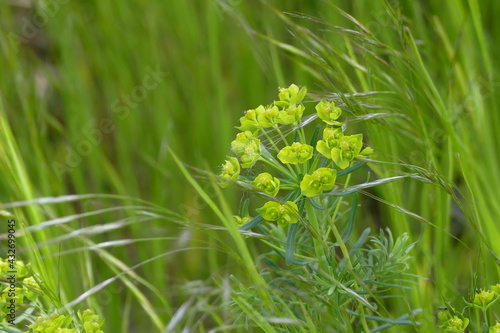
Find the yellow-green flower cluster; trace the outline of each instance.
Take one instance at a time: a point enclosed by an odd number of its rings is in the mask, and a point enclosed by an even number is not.
[[[222,171],[220,175],[221,177],[226,178],[232,180],[236,180],[238,177],[240,173],[240,165],[238,159],[234,157],[228,157],[228,158],[222,166]],[[220,186],[223,187],[230,185],[229,181],[223,180],[222,180],[218,182]]]
[[[340,108],[336,107],[334,102],[333,101],[329,102],[323,99],[321,102],[316,105],[316,110],[319,118],[323,120],[326,123],[330,125],[340,126],[343,124],[340,122],[336,121],[341,115],[342,114],[342,110]]]
[[[324,192],[332,189],[335,183],[337,173],[336,170],[328,168],[319,168],[310,175],[305,175],[303,179],[300,184],[301,193],[306,197],[310,197],[318,195]]]
[[[272,196],[276,196],[279,191],[280,181],[278,178],[272,176],[271,174],[267,173],[260,173],[255,179],[252,183],[252,184],[258,188],[263,192]]]
[[[231,148],[233,153],[240,157],[241,163],[241,167],[246,168],[251,168],[259,160],[261,155],[261,151],[260,140],[256,138],[257,132],[253,133],[248,131],[238,133],[235,140],[231,144]]]
[[[220,186],[226,186],[232,182],[227,180],[239,180],[240,184],[246,183],[252,185],[248,187],[242,186],[244,189],[257,188],[258,192],[275,197],[286,190],[290,190],[280,202],[268,201],[258,211],[263,219],[277,222],[281,227],[298,221],[299,209],[296,204],[305,198],[312,198],[334,188],[337,176],[336,168],[347,169],[356,157],[368,156],[374,152],[371,148],[363,148],[363,134],[344,135],[343,123],[339,121],[343,111],[332,101],[323,99],[314,106],[318,117],[324,126],[320,140],[316,139],[316,133],[310,143],[306,138],[306,131],[302,128],[317,117],[310,117],[304,122],[302,118],[306,108],[302,103],[307,93],[307,88],[293,84],[286,88],[279,88],[278,100],[267,106],[261,105],[254,109],[248,110],[240,120],[239,132],[231,143],[231,150],[235,157],[228,157],[222,167]],[[242,169],[252,168],[259,160],[271,168],[273,172],[260,172],[255,176],[249,176],[250,172],[243,173]],[[294,125],[291,131],[295,133],[293,141],[289,141],[289,132],[282,132],[280,125]],[[235,217],[235,222],[239,225],[249,223],[248,218]]]
[[[72,321],[72,317],[69,315],[60,315],[55,313],[47,317],[38,317],[35,323],[29,326],[30,328],[30,333],[75,333],[77,332],[75,328],[70,328]]]
[[[237,128],[243,131],[253,131],[257,129],[264,129],[278,126],[278,124],[286,125],[291,124],[298,124],[302,117],[305,108],[301,103],[308,90],[304,87],[300,89],[296,85],[292,84],[289,88],[281,88],[278,96],[280,101],[274,101],[273,105],[267,106],[260,105],[257,108],[246,111],[243,117],[240,118],[240,126]]]
[[[352,160],[356,157],[361,155],[363,134],[359,134],[348,136],[344,136],[340,128],[332,129],[334,128],[326,128],[323,133],[323,140],[318,141],[316,148],[322,155],[330,159],[332,159],[337,166],[342,169],[347,168]],[[368,149],[365,153],[371,153]]]
[[[292,224],[298,222],[298,207],[294,202],[288,201],[286,203],[282,204],[272,201],[268,201],[264,206],[257,210],[265,220],[270,221],[276,221],[279,225],[283,227],[289,224]]]
[[[312,158],[313,154],[313,147],[309,145],[298,142],[294,142],[291,146],[287,146],[280,150],[277,156],[279,160],[283,163],[295,164],[303,163]]]
[[[493,291],[489,291],[479,290],[479,291],[475,293],[472,303],[467,303],[473,307],[484,310],[488,308],[494,304],[498,299],[499,295]],[[495,289],[497,290],[496,287],[495,285]]]
[[[85,333],[105,333],[102,329],[103,323],[104,323],[104,319],[100,319],[100,318],[93,310],[89,309],[83,311],[83,313],[79,312],[78,316],[82,322]]]

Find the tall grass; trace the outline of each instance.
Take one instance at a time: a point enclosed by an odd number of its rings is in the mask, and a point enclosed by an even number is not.
[[[249,318],[248,325],[272,332],[279,326],[240,295],[251,295],[253,286],[262,284],[260,253],[270,250],[254,239],[243,239],[228,223],[240,199],[223,195],[208,182],[182,175],[187,173],[178,160],[196,168],[215,170],[227,152],[241,111],[273,99],[276,88],[293,82],[313,88],[308,100],[335,98],[376,150],[378,163],[370,163],[374,177],[417,174],[429,182],[409,180],[379,186],[362,194],[354,234],[359,237],[367,225],[373,230],[389,227],[395,237],[408,233],[411,241],[417,241],[409,271],[425,278],[404,297],[386,300],[387,309],[424,309],[417,317],[422,326],[412,331],[438,332],[435,320],[436,309],[448,301],[459,308],[462,296],[469,299],[475,290],[500,282],[496,254],[500,252],[496,219],[499,214],[498,158],[496,74],[498,49],[493,36],[500,30],[496,19],[499,3],[473,0],[422,3],[406,1],[247,2],[212,0],[163,2],[130,1],[111,4],[102,1],[70,2],[51,7],[55,2],[0,2],[0,57],[2,65],[0,87],[0,200],[30,232],[20,238],[20,257],[31,262],[52,291],[55,309],[71,303],[80,308],[93,307],[104,315],[108,332],[180,331],[179,327],[195,327],[199,332],[217,326],[222,331],[245,331],[245,327],[231,325],[234,314],[226,309],[231,300]],[[270,301],[270,290],[261,287],[264,308],[287,317],[294,317]],[[312,317],[307,319],[307,332],[319,326]],[[169,148],[178,156],[177,162],[169,152]]]

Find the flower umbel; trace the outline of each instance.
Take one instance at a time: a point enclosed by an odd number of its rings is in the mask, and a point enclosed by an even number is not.
[[[332,189],[335,183],[337,171],[329,168],[320,168],[309,175],[305,175],[303,179],[300,184],[301,192],[304,196],[309,197],[315,196],[320,194],[324,191],[327,191]]]
[[[283,163],[296,164],[303,163],[312,158],[313,154],[313,147],[309,145],[298,142],[294,142],[291,146],[288,146],[280,150],[277,156],[279,160]]]
[[[292,84],[287,88],[280,88],[278,96],[280,100],[275,102],[274,104],[280,107],[287,107],[301,103],[307,92],[306,86],[299,89],[298,85]]]
[[[319,140],[317,143],[316,148],[322,155],[330,159],[333,157],[331,153],[333,148],[337,148],[339,146],[340,140],[343,136],[342,130],[339,128],[325,128],[323,132],[323,140]]]
[[[323,120],[326,123],[330,125],[340,126],[343,124],[340,122],[336,121],[341,115],[342,114],[342,110],[340,108],[336,107],[334,102],[329,102],[323,99],[321,102],[316,105],[316,110],[319,118]]]
[[[220,175],[222,177],[232,180],[236,180],[238,177],[240,173],[240,165],[236,157],[228,157],[228,158],[222,166],[222,171]],[[218,182],[220,186],[225,187],[229,185],[230,184],[228,181],[222,180]]]
[[[240,156],[241,163],[241,167],[245,168],[249,168],[253,166],[259,160],[261,155],[261,151],[260,140],[255,137],[256,133],[248,131],[237,133],[236,139],[232,141],[231,146],[232,151],[237,155]]]
[[[498,295],[491,291],[485,291],[481,290],[475,294],[472,302],[471,305],[476,308],[482,309],[484,310],[488,308],[498,299]]]
[[[278,225],[283,227],[288,224],[292,224],[298,222],[298,207],[294,202],[288,201],[286,203],[282,204],[273,201],[269,201],[262,207],[257,210],[265,220],[270,221],[277,221]]]
[[[263,192],[272,196],[276,196],[279,191],[280,180],[279,179],[272,176],[271,174],[267,173],[260,173],[251,184],[257,187]]]
[[[331,153],[331,158],[339,168],[344,169],[348,167],[350,163],[355,157],[359,155],[362,147],[362,142],[363,134],[357,134],[355,135],[347,136],[343,136],[339,141],[338,147],[332,148]]]

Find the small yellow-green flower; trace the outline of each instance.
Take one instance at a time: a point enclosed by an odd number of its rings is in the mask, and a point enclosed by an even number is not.
[[[277,221],[278,225],[283,227],[288,224],[292,224],[298,222],[298,217],[297,219],[298,211],[298,207],[294,202],[288,201],[286,203],[282,204],[273,201],[269,201],[262,207],[257,210],[264,219],[268,221]]]
[[[329,102],[325,100],[320,101],[315,107],[319,118],[323,120],[326,124],[340,126],[343,124],[340,122],[336,121],[341,115],[342,114],[342,110],[340,108],[336,107],[334,102]]]
[[[241,163],[241,167],[246,168],[250,168],[260,159],[261,153],[260,139],[255,138],[256,133],[248,131],[237,133],[236,139],[232,141],[231,145],[231,149],[236,155],[240,156]]]
[[[288,107],[292,105],[296,105],[301,103],[307,92],[306,87],[300,88],[294,84],[292,84],[287,88],[280,88],[278,96],[280,100],[273,103],[277,106],[282,107]]]
[[[362,142],[363,134],[355,134],[357,135],[344,136],[340,139],[338,147],[332,148],[331,153],[331,158],[339,168],[343,169],[347,168],[354,157],[358,156],[361,150],[362,146]]]
[[[233,218],[236,225],[241,226],[251,221],[251,218],[249,217],[242,217],[235,215],[233,215]]]
[[[256,162],[260,159],[261,155],[261,153],[260,140],[255,140],[245,149],[245,153],[240,157],[241,161],[241,167],[244,168],[250,168],[255,165]]]
[[[476,308],[482,309],[486,309],[492,305],[498,298],[498,297],[494,292],[490,291],[485,291],[481,290],[475,294],[471,305]]]
[[[235,180],[237,179],[240,173],[240,165],[237,158],[233,157],[228,157],[228,158],[222,166],[222,170],[220,174],[220,176],[228,179]],[[231,183],[224,180],[220,180],[218,184],[222,187],[227,187]]]
[[[343,136],[343,131],[339,128],[325,128],[323,132],[323,140],[319,140],[317,143],[316,148],[322,155],[330,159],[332,158],[331,152],[333,148],[339,147],[340,140]]]
[[[328,168],[320,168],[309,175],[305,175],[303,179],[300,184],[301,191],[304,196],[309,197],[315,196],[320,194],[324,191],[327,191],[332,189],[335,183],[336,177],[336,170]]]
[[[452,317],[444,323],[440,327],[444,328],[447,332],[464,332],[467,327],[469,323],[469,319],[465,318],[461,315],[457,313],[458,314]]]
[[[244,154],[247,147],[249,145],[255,140],[259,140],[257,139],[256,138],[257,132],[244,131],[237,134],[235,139],[231,143],[231,151],[237,155],[240,156]]]
[[[273,106],[271,107],[263,108],[262,112],[258,113],[257,118],[258,122],[258,126],[262,128],[267,128],[272,127],[278,124],[279,116],[279,110],[277,106]]]
[[[85,333],[104,333],[104,332],[101,328],[104,322],[104,319],[100,319],[99,316],[92,310],[88,309],[83,312],[84,313],[78,312],[78,315],[80,319],[83,323],[83,328],[84,326]]]
[[[72,329],[68,328],[72,321],[72,317],[69,315],[65,316],[63,315],[53,314],[48,317],[44,318],[45,317],[38,317],[35,323],[29,326],[31,328],[30,332],[37,333],[76,333],[76,329]]]
[[[500,295],[500,284],[494,284],[496,285],[492,285],[490,288],[490,290],[494,293],[498,295]]]
[[[284,125],[294,124],[294,125],[298,124],[301,120],[305,107],[301,104],[297,105],[291,105],[287,108],[286,109],[279,112],[279,116],[277,122]]]
[[[40,287],[34,277],[28,277],[30,278],[25,278],[22,283],[23,285],[23,289],[25,289],[25,293],[26,297],[27,298],[32,301],[35,301],[42,292],[42,291]]]
[[[240,127],[236,127],[242,131],[251,131],[255,130],[259,128],[258,121],[258,115],[264,111],[264,107],[262,105],[258,107],[258,108],[246,111],[243,117],[240,118]]]
[[[495,325],[490,327],[488,333],[500,333],[500,324],[498,321]]]
[[[280,150],[277,156],[282,163],[296,164],[303,163],[312,158],[313,154],[313,147],[309,145],[300,143],[295,141],[291,146],[287,146]]]
[[[255,179],[252,183],[253,185],[257,187],[263,192],[268,194],[272,196],[276,196],[279,191],[280,181],[279,179],[272,176],[271,174],[267,173],[260,173]]]

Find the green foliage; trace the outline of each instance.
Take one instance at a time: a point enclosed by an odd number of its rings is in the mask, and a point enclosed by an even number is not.
[[[337,329],[327,318],[356,318],[339,328],[349,333],[359,326],[359,313],[322,315],[333,308],[325,301],[343,289],[338,286],[329,297],[329,277],[326,249],[348,271],[335,279],[357,293],[344,309],[363,308],[372,331],[400,332],[405,324],[408,331],[441,332],[435,316],[444,298],[455,304],[466,291],[498,282],[500,178],[498,174],[500,95],[496,93],[499,46],[493,37],[499,35],[499,1],[460,0],[449,2],[427,1],[247,1],[219,0],[152,2],[52,1],[0,1],[0,62],[3,68],[0,77],[0,217],[15,216],[21,258],[29,263],[43,294],[54,308],[90,307],[105,316],[107,331],[210,331],[316,331]],[[269,147],[270,140],[262,134],[240,154],[229,159],[216,181],[233,186],[220,194],[220,189],[191,176],[189,187],[181,176],[190,174],[180,161],[198,169],[213,169],[226,155],[234,126],[245,125],[252,134],[264,126],[275,143],[283,140],[275,128],[291,129],[313,120],[307,112],[323,101],[320,115],[338,128],[332,135],[309,128],[303,138],[291,137],[276,150],[257,151],[261,143]],[[299,219],[288,226],[295,241],[274,222],[264,222],[255,209],[296,190]],[[281,164],[276,153],[297,141],[313,147],[313,157],[303,164]],[[494,331],[497,302],[490,307],[488,321],[481,319],[482,309],[468,308],[469,328]],[[357,141],[339,146],[342,125],[347,126],[346,137],[360,132],[376,153],[376,160],[369,160],[370,175],[361,172],[373,151],[369,146],[357,153]],[[324,165],[311,165],[324,156],[337,172],[334,188],[311,176]],[[29,276],[17,286],[27,306],[40,294]],[[306,230],[305,218],[338,206],[335,217]],[[258,157],[271,155],[281,167],[255,183],[264,165]],[[418,239],[409,259],[399,250],[400,261],[390,256],[399,238],[404,245]],[[240,114],[245,107],[272,100],[275,86],[283,86],[277,101]],[[353,267],[348,267],[330,224],[337,227]],[[347,279],[355,271],[371,288],[354,288]],[[393,236],[369,238],[367,230],[390,229]],[[278,286],[296,295],[269,288],[272,276],[287,282]],[[413,285],[403,269],[426,278]],[[355,153],[359,163],[341,170]],[[384,277],[389,267],[404,275]],[[236,185],[245,186],[246,194],[234,195]],[[320,276],[327,284],[308,289]],[[282,175],[298,168],[296,180]],[[289,86],[290,81],[309,86],[309,96],[304,87]],[[3,325],[0,330],[19,333],[18,329]],[[378,307],[375,313],[361,298]],[[264,199],[245,200],[256,193]],[[5,229],[0,228],[0,241],[5,240]],[[241,197],[239,216],[233,217]],[[465,299],[473,305],[475,293]],[[303,289],[290,289],[289,281]]]

